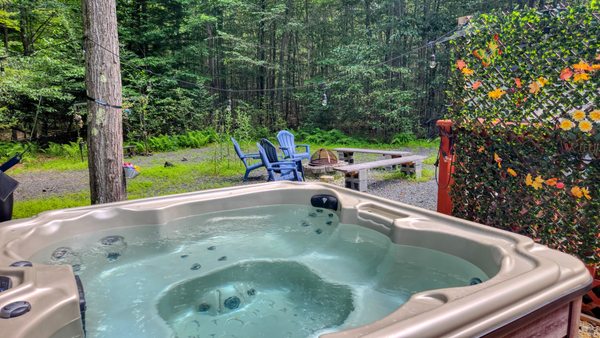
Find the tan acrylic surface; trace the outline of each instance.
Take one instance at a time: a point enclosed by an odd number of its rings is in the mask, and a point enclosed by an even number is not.
[[[534,243],[529,238],[403,204],[323,183],[276,182],[108,204],[46,212],[33,218],[0,223],[0,275],[11,277],[14,287],[0,294],[0,308],[12,302],[23,300],[31,302],[32,310],[21,317],[0,320],[1,336],[16,338],[45,337],[83,337],[80,319],[78,295],[73,273],[69,266],[49,266],[36,264],[32,267],[7,267],[13,262],[28,259],[41,248],[69,237],[102,229],[141,225],[164,224],[173,219],[207,212],[273,204],[310,204],[310,198],[316,194],[329,194],[338,197],[341,207],[337,211],[341,223],[358,224],[386,234],[395,243],[429,248],[455,255],[472,262],[493,278],[475,286],[431,290],[418,293],[393,313],[375,322],[353,329],[323,335],[328,338],[357,337],[470,337],[484,335],[564,296],[584,288],[592,281],[583,263],[573,257]]]

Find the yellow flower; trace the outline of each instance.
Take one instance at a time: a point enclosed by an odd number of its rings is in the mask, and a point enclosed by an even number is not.
[[[540,176],[537,176],[534,182],[532,182],[532,186],[533,186],[535,190],[542,188],[542,184],[546,181]]]
[[[575,110],[572,114],[572,116],[575,121],[580,121],[584,119],[585,119],[586,115],[584,111],[580,110]]]
[[[532,94],[537,94],[540,90],[541,87],[538,81],[535,81],[530,84],[529,85],[529,92]]]
[[[592,127],[592,123],[586,119],[583,119],[585,120],[580,121],[578,127],[579,125],[579,129],[583,132],[587,132],[591,131]]]
[[[591,200],[591,196],[590,196],[588,188],[584,188],[586,187],[582,188],[581,187],[581,191],[583,195],[586,199]]]
[[[570,191],[573,196],[577,198],[579,198],[583,197],[583,191],[577,186],[573,186]]]
[[[590,119],[595,122],[600,122],[600,110],[593,110],[589,115]]]
[[[600,70],[600,64],[593,64],[592,67],[593,71]]]
[[[579,82],[583,82],[586,81],[590,79],[590,76],[586,73],[576,73],[574,76],[574,81],[575,83]]]
[[[539,82],[540,87],[544,87],[549,81],[547,79],[543,77],[539,77],[537,80],[538,84]]]
[[[532,175],[531,174],[527,174],[525,181],[526,185],[529,186],[533,185]]]
[[[511,168],[507,168],[507,171],[511,176],[516,177],[517,175],[517,173]]]
[[[570,130],[575,126],[573,122],[571,120],[567,119],[562,119],[560,123],[560,127],[561,129],[566,131]]]
[[[507,93],[503,90],[499,88],[496,88],[495,90],[488,93],[489,98],[496,100],[503,96],[503,95]]]
[[[463,68],[462,67],[461,72],[466,76],[470,76],[474,74],[474,70],[470,69],[467,67]]]
[[[592,71],[593,69],[589,64],[582,60],[577,64],[573,64],[573,68],[577,71],[579,72]]]

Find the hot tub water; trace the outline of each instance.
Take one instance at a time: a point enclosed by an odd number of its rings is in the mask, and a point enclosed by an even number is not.
[[[399,307],[414,293],[426,290],[468,285],[478,279],[484,282],[489,277],[474,265],[457,257],[429,249],[393,244],[387,236],[360,226],[340,223],[335,212],[301,205],[272,205],[204,214],[175,220],[167,224],[124,227],[86,234],[53,244],[35,254],[31,261],[49,264],[70,264],[83,282],[87,298],[86,328],[88,337],[242,337],[260,336],[301,337],[358,326],[384,317]]]

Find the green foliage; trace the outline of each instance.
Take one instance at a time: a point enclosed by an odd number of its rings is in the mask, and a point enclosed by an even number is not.
[[[50,142],[47,147],[47,148],[42,150],[46,155],[56,157],[62,157],[70,159],[80,159],[82,158],[87,159],[87,149],[85,145],[80,149],[80,142],[70,142],[67,144],[59,144]]]
[[[449,98],[452,104],[450,117],[455,121],[455,148],[459,161],[455,166],[452,190],[453,215],[530,236],[536,241],[575,255],[590,264],[600,264],[600,239],[597,227],[600,222],[600,151],[600,101],[599,96],[600,72],[593,70],[591,64],[598,64],[600,26],[598,13],[583,5],[552,11],[527,10],[508,14],[483,15],[472,23],[469,34],[455,48],[455,62]]]
[[[395,134],[393,138],[391,143],[394,144],[399,145],[403,145],[416,141],[416,139],[415,135],[411,132],[403,132],[401,133]]]
[[[306,143],[313,144],[326,145],[324,146],[333,145],[355,145],[363,143],[369,143],[363,140],[351,137],[336,129],[326,130],[322,130],[318,128],[311,129],[313,130],[304,129],[297,132],[297,136],[299,141]]]
[[[150,137],[148,139],[148,143],[149,151],[160,152],[172,151],[184,148],[197,148],[205,146],[217,140],[218,135],[211,129],[200,131],[190,131],[184,134],[176,135],[162,135]],[[145,149],[145,144],[141,141],[130,141],[125,144],[134,146],[137,153],[144,153]]]
[[[32,161],[35,157],[35,154],[38,150],[38,146],[34,143],[28,143],[4,142],[0,142],[0,160],[5,161],[14,156],[18,154],[22,154],[22,158],[21,162],[24,163]]]

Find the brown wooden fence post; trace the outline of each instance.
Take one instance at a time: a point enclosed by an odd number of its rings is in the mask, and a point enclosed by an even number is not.
[[[451,175],[454,158],[453,149],[452,128],[453,122],[450,120],[438,120],[436,123],[439,129],[440,139],[440,145],[438,157],[438,173],[437,178],[438,188],[437,211],[448,215],[452,215],[452,202],[449,193],[449,188],[453,182]]]

